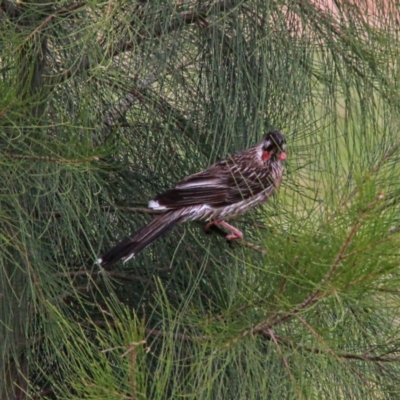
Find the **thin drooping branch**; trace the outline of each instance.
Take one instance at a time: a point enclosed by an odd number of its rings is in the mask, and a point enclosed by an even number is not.
[[[168,24],[163,21],[153,28],[151,36],[146,28],[143,32],[138,32],[132,40],[123,39],[116,46],[109,46],[110,50],[100,59],[111,59],[119,55],[123,52],[130,51],[136,46],[141,45],[143,42],[161,37],[162,35],[169,34],[185,26],[194,24],[199,22],[203,22],[206,18],[220,13],[229,11],[241,4],[241,0],[220,0],[211,5],[207,5],[195,10],[188,12],[184,12],[172,18]],[[60,84],[74,75],[77,75],[89,69],[92,65],[87,56],[83,56],[80,60],[74,60],[73,66],[55,76],[49,77],[47,83],[51,86]],[[155,79],[152,77],[158,74],[152,74],[141,83],[145,86],[146,79]],[[85,5],[83,3],[77,3],[75,10]],[[129,104],[133,100],[128,95],[126,100]],[[107,122],[112,124],[113,121],[105,119],[105,125],[108,126]],[[64,12],[70,12],[73,10],[65,9]],[[135,92],[131,94],[135,97]]]
[[[235,343],[244,337],[257,334],[263,334],[274,327],[285,323],[312,305],[317,301],[330,296],[333,293],[332,290],[324,290],[325,286],[332,278],[344,257],[347,249],[348,249],[354,236],[360,227],[362,221],[375,206],[379,201],[383,199],[383,197],[380,193],[375,200],[367,205],[359,214],[337,254],[329,270],[324,277],[319,283],[316,289],[301,303],[282,316],[275,315],[267,321],[263,321],[252,328],[246,330],[240,335],[230,342],[226,343],[223,347],[227,347]]]
[[[365,351],[361,354],[338,351],[328,348],[326,350],[316,347],[310,347],[299,344],[290,339],[277,334],[270,328],[259,333],[267,340],[271,340],[278,346],[286,347],[299,352],[305,352],[323,356],[330,355],[342,360],[346,359],[378,363],[395,363],[400,362],[400,355],[391,357],[387,355],[394,352],[385,352],[384,355],[372,355],[369,350]],[[160,330],[153,328],[147,328],[146,333],[148,337],[159,338],[172,338],[176,340],[188,342],[199,341],[207,341],[211,342],[214,338],[210,336],[200,335],[192,335],[187,333],[175,332],[172,333],[166,330]],[[282,347],[280,347],[279,353],[283,355]],[[317,336],[322,339],[323,338],[314,331]],[[285,367],[289,368],[288,363]]]
[[[129,90],[127,94],[123,98],[118,101],[116,105],[111,108],[106,114],[103,120],[103,124],[109,129],[115,126],[117,122],[124,118],[128,110],[134,105],[137,100],[142,97],[141,92],[145,90],[159,79],[159,69],[155,67],[155,70],[151,73],[144,79],[140,82],[136,90]]]
[[[324,350],[317,347],[311,347],[300,345],[296,343],[292,340],[281,336],[276,334],[270,329],[261,333],[265,338],[269,340],[273,339],[271,332],[272,332],[274,337],[277,342],[284,346],[288,347],[293,350],[306,352],[321,355],[327,355],[328,353],[338,358],[345,359],[373,362],[377,363],[381,362],[385,363],[400,362],[400,356],[389,357],[387,356],[388,352],[385,352],[385,355],[371,355],[370,351],[366,351],[361,354],[352,353],[336,351],[330,348],[328,352]]]
[[[346,238],[333,262],[331,267],[316,289],[298,306],[294,308],[288,313],[270,322],[258,324],[251,332],[255,333],[278,325],[289,320],[303,310],[307,308],[318,300],[327,297],[332,294],[332,290],[323,291],[324,287],[332,278],[344,257],[346,251],[350,245],[353,238],[360,226],[362,221],[367,215],[370,210],[381,200],[384,198],[380,193],[375,200],[367,205],[359,214]]]
[[[168,25],[165,24],[165,21],[161,22],[152,30],[152,33],[149,37],[147,29],[138,33],[133,40],[128,40],[130,41],[123,40],[112,49],[112,56],[116,56],[123,52],[132,50],[136,46],[141,44],[145,40],[154,39],[177,30],[186,25],[191,25],[196,23],[205,21],[206,18],[220,13],[229,11],[240,4],[243,1],[235,0],[222,0],[214,2],[211,6],[208,4],[195,10],[187,12],[183,12],[172,18]]]
[[[106,114],[103,120],[103,123],[108,130],[114,127],[118,122],[123,121],[127,112],[134,106],[137,101],[144,100],[150,87],[160,79],[161,75],[161,70],[159,66],[155,66],[153,71],[146,76],[137,86],[135,89],[128,90],[127,94],[119,100],[116,103]],[[172,73],[185,68],[194,62],[190,61],[175,68],[170,69],[163,74],[164,77]],[[186,125],[182,127],[180,121],[176,121],[177,124],[184,132]],[[157,107],[163,107],[160,105],[161,99],[153,103]],[[173,108],[168,104],[169,109]],[[165,105],[165,101],[162,103]]]
[[[395,155],[400,148],[400,141],[397,141],[382,157],[381,159],[368,170],[368,175],[373,175],[377,173],[385,163]],[[340,203],[340,207],[342,207],[346,204],[352,199],[354,198],[358,191],[358,186]],[[335,216],[336,214],[332,215]]]
[[[283,353],[279,342],[276,337],[273,331],[274,330],[269,329],[268,328],[267,333],[272,340],[274,342],[279,353],[282,358],[283,362],[293,384],[295,385],[296,383],[296,381],[291,371],[289,363],[287,359]]]
[[[85,6],[87,4],[83,2],[79,2],[71,5],[67,7],[56,11],[43,20],[31,33],[20,46],[22,46],[27,42],[28,42],[34,38],[34,36],[44,29],[49,23],[53,21],[56,17],[63,16],[63,17],[68,16],[69,13]]]

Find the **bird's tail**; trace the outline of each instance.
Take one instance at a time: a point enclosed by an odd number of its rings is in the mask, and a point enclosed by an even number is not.
[[[105,268],[109,267],[120,260],[127,261],[136,255],[165,233],[173,228],[184,218],[174,212],[170,212],[159,216],[154,219],[147,225],[134,232],[130,237],[126,238],[109,250],[98,259],[98,263]]]

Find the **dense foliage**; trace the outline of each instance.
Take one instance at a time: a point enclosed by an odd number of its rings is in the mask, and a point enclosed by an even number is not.
[[[130,399],[383,399],[399,397],[399,306],[400,184],[398,163],[400,155],[399,111],[399,13],[393,2],[342,2],[208,0],[55,2],[2,0],[0,11],[0,181],[0,399]],[[272,202],[234,221],[245,233],[245,239],[229,246],[217,230],[206,236],[199,222],[180,226],[129,262],[101,272],[93,260],[117,241],[151,219],[145,204],[153,195],[226,155],[254,144],[271,128],[285,131],[289,152],[283,186]]]

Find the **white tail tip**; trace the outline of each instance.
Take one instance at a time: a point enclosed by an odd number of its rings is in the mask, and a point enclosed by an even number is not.
[[[154,200],[150,200],[148,204],[148,207],[153,209],[156,210],[165,210],[168,209],[164,206],[159,204],[159,202]]]

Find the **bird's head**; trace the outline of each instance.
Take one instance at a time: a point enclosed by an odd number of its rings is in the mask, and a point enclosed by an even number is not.
[[[277,161],[278,160],[286,160],[286,141],[284,136],[281,131],[271,131],[267,133],[264,139],[261,144],[262,148],[262,158],[264,162],[271,160]]]

